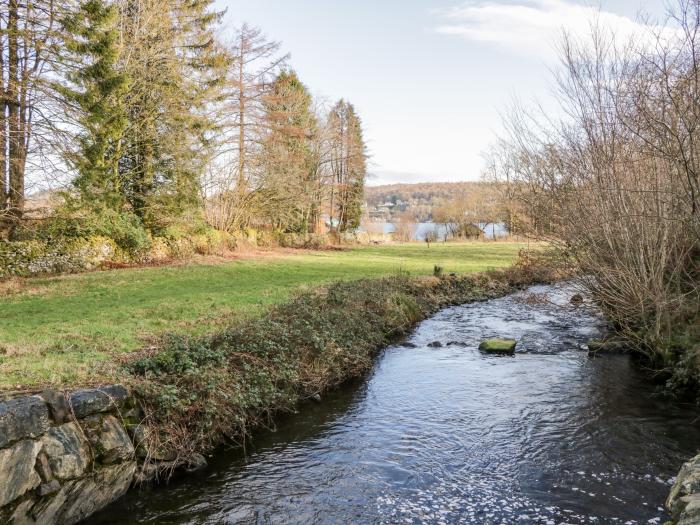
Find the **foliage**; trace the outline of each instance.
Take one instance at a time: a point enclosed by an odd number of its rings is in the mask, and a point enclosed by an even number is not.
[[[116,28],[116,9],[102,0],[84,0],[75,15],[64,20],[65,29],[71,37],[66,46],[73,63],[85,62],[84,66],[76,68],[68,77],[70,84],[61,90],[68,102],[80,108],[79,122],[82,130],[79,136],[80,149],[70,159],[78,174],[73,183],[80,196],[80,204],[97,212],[120,212],[124,204],[122,192],[123,181],[119,169],[119,163],[122,152],[122,137],[128,125],[124,98],[129,86],[129,78],[117,70],[118,51],[118,34]]]
[[[140,218],[128,212],[122,212],[107,207],[97,208],[84,208],[77,202],[69,199],[66,204],[58,209],[51,218],[33,234],[48,243],[60,242],[64,239],[88,239],[92,237],[105,237],[113,240],[127,255],[136,256],[142,254],[151,247],[151,237],[144,227]]]
[[[267,203],[263,210],[263,214],[274,227],[287,231],[305,233],[310,231],[310,227],[313,223],[314,205],[312,186],[312,155],[310,139],[317,131],[317,120],[312,110],[312,98],[307,88],[293,71],[284,71],[278,75],[265,99],[265,107],[268,131],[263,141],[262,162],[265,169],[261,183],[261,196]]]

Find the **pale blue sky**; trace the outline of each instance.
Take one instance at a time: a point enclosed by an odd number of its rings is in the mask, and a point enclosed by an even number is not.
[[[481,155],[500,129],[500,114],[515,97],[525,101],[537,99],[545,102],[550,95],[550,70],[556,63],[552,48],[562,25],[574,30],[584,30],[594,9],[588,3],[571,0],[218,0],[219,5],[228,9],[226,22],[232,28],[244,22],[260,27],[270,38],[282,42],[283,50],[292,54],[290,63],[314,94],[329,101],[343,97],[354,103],[363,119],[371,158],[372,183],[471,180],[479,178],[483,162]],[[662,0],[608,0],[600,4],[603,20],[620,31],[634,30],[637,12],[643,11],[659,18],[664,12]]]

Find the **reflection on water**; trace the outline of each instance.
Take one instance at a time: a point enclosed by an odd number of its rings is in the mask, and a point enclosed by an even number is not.
[[[589,359],[579,346],[602,330],[602,321],[591,313],[567,305],[571,291],[560,286],[531,288],[535,293],[547,293],[551,303],[527,305],[520,294],[484,303],[450,308],[423,322],[407,342],[384,351],[368,380],[335,393],[280,423],[277,432],[261,435],[245,457],[238,451],[221,452],[204,473],[181,478],[168,486],[138,490],[93,519],[92,523],[261,524],[433,523],[437,524],[586,523],[664,523],[662,504],[680,463],[695,452],[700,436],[696,410],[655,395],[647,377],[623,355]],[[488,336],[512,336],[520,341],[514,357],[486,356],[477,351],[478,342]],[[443,344],[437,348],[427,346],[437,340]]]

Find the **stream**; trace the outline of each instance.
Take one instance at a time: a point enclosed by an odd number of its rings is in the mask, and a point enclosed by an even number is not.
[[[604,322],[593,309],[568,303],[575,290],[561,285],[539,286],[501,299],[448,308],[420,324],[407,340],[382,352],[368,379],[347,386],[279,421],[275,432],[262,432],[244,453],[239,449],[219,450],[205,471],[177,478],[169,484],[133,490],[126,497],[87,521],[94,524],[423,524],[662,524],[668,516],[662,507],[679,467],[700,448],[700,411],[693,405],[683,404],[657,393],[649,375],[623,354],[589,358],[582,345],[604,332]],[[476,349],[483,338],[502,336],[519,340],[515,356],[485,355]]]

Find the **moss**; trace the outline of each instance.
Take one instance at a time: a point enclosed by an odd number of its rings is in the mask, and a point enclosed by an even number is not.
[[[496,338],[492,339],[489,339],[482,342],[479,347],[480,351],[492,353],[507,353],[511,354],[515,352],[515,348],[517,344],[517,341],[513,339],[507,339]]]

